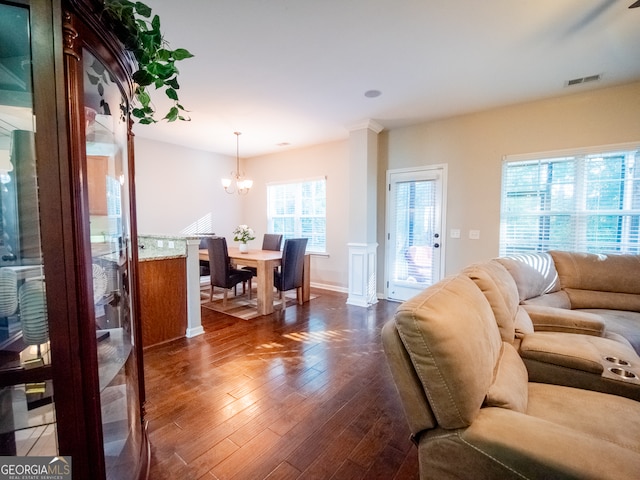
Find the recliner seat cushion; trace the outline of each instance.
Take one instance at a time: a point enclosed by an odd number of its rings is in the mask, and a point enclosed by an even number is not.
[[[637,478],[640,464],[640,403],[626,398],[562,386],[530,383],[527,413],[523,414],[510,409],[486,407],[481,410],[470,427],[453,431],[433,430],[422,436],[419,447],[421,478],[454,479],[471,478],[475,480],[496,479],[534,479],[538,478],[612,480]]]
[[[599,315],[605,322],[607,331],[606,336],[610,338],[621,336],[628,341],[640,356],[640,312],[636,312],[605,309],[581,309],[580,312],[595,314]]]

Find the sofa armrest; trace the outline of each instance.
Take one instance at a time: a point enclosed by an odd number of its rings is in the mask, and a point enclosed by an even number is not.
[[[535,331],[549,331],[582,334],[596,336],[603,336],[605,331],[605,323],[599,315],[591,313],[546,306],[534,305],[527,304],[522,306],[528,313],[533,323]]]

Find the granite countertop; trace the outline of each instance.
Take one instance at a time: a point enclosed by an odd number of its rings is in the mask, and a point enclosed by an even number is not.
[[[173,235],[157,234],[138,234],[138,257],[139,261],[159,260],[187,257],[187,242],[199,239],[212,234]]]
[[[166,252],[149,251],[145,249],[139,249],[138,260],[140,262],[158,260],[165,260],[179,258],[186,258],[186,254],[173,254],[175,255],[168,254],[164,253]]]
[[[138,235],[138,261],[161,260],[186,257],[186,238],[183,236],[157,235]]]
[[[194,240],[199,239],[203,237],[209,236],[212,234],[203,234],[181,235],[159,234],[138,234],[138,238],[140,239],[142,238],[166,240],[175,240],[179,241]]]

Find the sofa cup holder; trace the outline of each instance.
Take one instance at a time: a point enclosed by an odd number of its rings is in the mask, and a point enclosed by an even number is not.
[[[607,356],[603,358],[608,362],[621,366],[631,366],[631,363],[625,360],[615,357],[611,356]]]
[[[624,368],[615,367],[611,367],[607,369],[612,373],[624,379],[631,380],[637,379],[638,378],[636,374],[628,370],[622,369]]]

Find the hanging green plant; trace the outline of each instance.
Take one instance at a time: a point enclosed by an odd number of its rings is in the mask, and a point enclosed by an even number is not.
[[[131,77],[136,84],[135,98],[139,104],[133,108],[131,114],[142,124],[149,124],[158,122],[155,118],[156,113],[147,88],[153,86],[157,89],[164,89],[166,95],[173,101],[173,105],[163,119],[172,122],[176,120],[189,121],[189,117],[184,115],[185,109],[180,102],[178,94],[179,84],[177,79],[179,72],[175,62],[194,57],[189,51],[183,48],[172,50],[164,39],[160,30],[160,19],[157,14],[152,16],[152,9],[141,2],[133,2],[126,0],[104,0],[104,12],[112,29],[125,48],[132,53],[137,63],[138,69]]]

